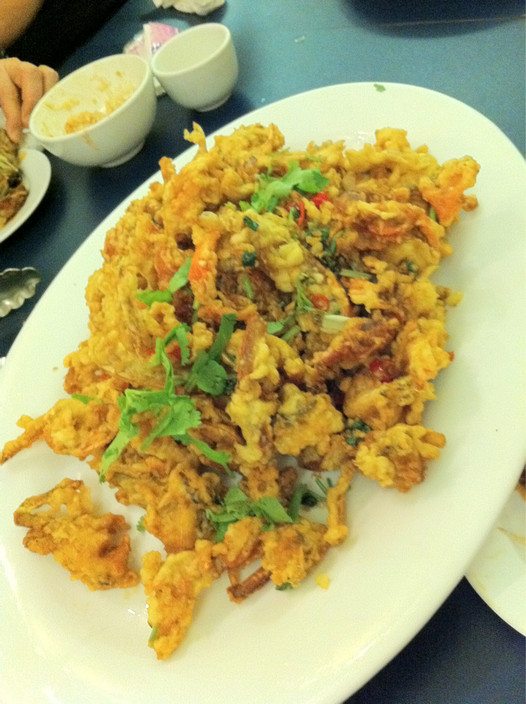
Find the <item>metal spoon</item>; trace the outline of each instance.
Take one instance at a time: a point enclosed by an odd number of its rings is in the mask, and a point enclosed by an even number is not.
[[[0,272],[0,317],[4,317],[8,315],[10,311],[21,307],[27,298],[31,298],[35,293],[36,285],[40,282],[41,277],[38,271],[32,267],[27,267],[20,269],[11,268]]]

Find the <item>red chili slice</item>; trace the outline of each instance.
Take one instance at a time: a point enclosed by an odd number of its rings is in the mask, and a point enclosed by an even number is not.
[[[286,210],[290,212],[295,209],[299,212],[295,219],[296,224],[301,228],[304,223],[306,214],[304,202],[300,200],[300,201],[291,202],[285,206]]]
[[[310,301],[315,308],[326,312],[330,310],[330,303],[329,298],[322,294],[314,294],[309,297]]]
[[[319,209],[320,207],[323,202],[330,202],[330,198],[327,194],[323,192],[319,192],[313,196],[312,201],[317,208]]]

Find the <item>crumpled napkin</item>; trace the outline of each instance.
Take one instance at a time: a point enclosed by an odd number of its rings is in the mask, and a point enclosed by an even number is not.
[[[143,25],[143,30],[138,34],[124,46],[123,52],[127,54],[135,54],[140,56],[150,63],[153,55],[164,43],[181,31],[176,27],[170,25],[159,23],[151,22]],[[157,96],[163,95],[165,92],[158,80],[154,76],[154,83]]]
[[[197,14],[197,15],[204,16],[216,9],[224,5],[225,0],[153,0],[154,6],[166,8],[172,7],[181,12]]]

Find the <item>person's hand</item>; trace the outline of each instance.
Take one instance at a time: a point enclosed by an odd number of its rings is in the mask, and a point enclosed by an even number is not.
[[[23,128],[28,126],[29,118],[32,110],[42,95],[58,81],[58,73],[53,69],[45,65],[37,66],[20,60],[16,58],[7,58],[0,60],[0,106],[6,118],[6,130],[10,138],[15,142],[19,142]]]

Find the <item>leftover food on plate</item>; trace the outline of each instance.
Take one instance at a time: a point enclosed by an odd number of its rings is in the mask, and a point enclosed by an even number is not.
[[[10,140],[5,129],[0,127],[0,228],[4,227],[9,220],[21,209],[25,202],[28,194],[27,188],[23,182],[23,175],[20,165],[20,157],[17,145]]]
[[[226,573],[230,600],[240,602],[268,583],[281,590],[296,588],[348,534],[347,495],[355,474],[362,474],[384,487],[406,492],[425,479],[428,462],[437,457],[446,440],[442,434],[421,424],[424,405],[435,396],[433,379],[452,362],[453,352],[447,350],[446,309],[460,301],[461,294],[433,283],[429,277],[452,251],[446,235],[461,211],[476,208],[477,198],[464,192],[475,184],[479,165],[468,155],[439,165],[426,146],[412,148],[403,129],[378,129],[375,143],[350,151],[343,142],[310,143],[301,151],[289,150],[277,126],[254,124],[217,138],[209,149],[199,125],[185,136],[198,147],[194,158],[178,172],[169,158],[161,159],[162,183],[152,183],[147,196],[132,202],[119,222],[106,235],[102,267],[91,276],[86,291],[91,336],[65,359],[67,395],[39,418],[20,417],[23,434],[4,445],[1,463],[41,439],[56,453],[83,459],[114,490],[117,502],[142,507],[144,517],[130,530],[151,532],[164,547],[143,553],[141,570],[128,569],[129,542],[125,520],[113,514],[97,515],[84,482],[65,479],[48,493],[27,499],[15,513],[16,523],[30,528],[24,545],[35,552],[49,553],[92,589],[129,586],[141,581],[147,596],[150,644],[160,659],[168,658],[186,635],[199,594]]]
[[[90,111],[84,110],[71,116],[66,120],[64,129],[66,134],[71,134],[79,131],[89,126],[98,122],[109,115],[126,102],[135,90],[131,87],[129,90],[118,95],[110,97],[105,103],[103,109],[95,111]]]

